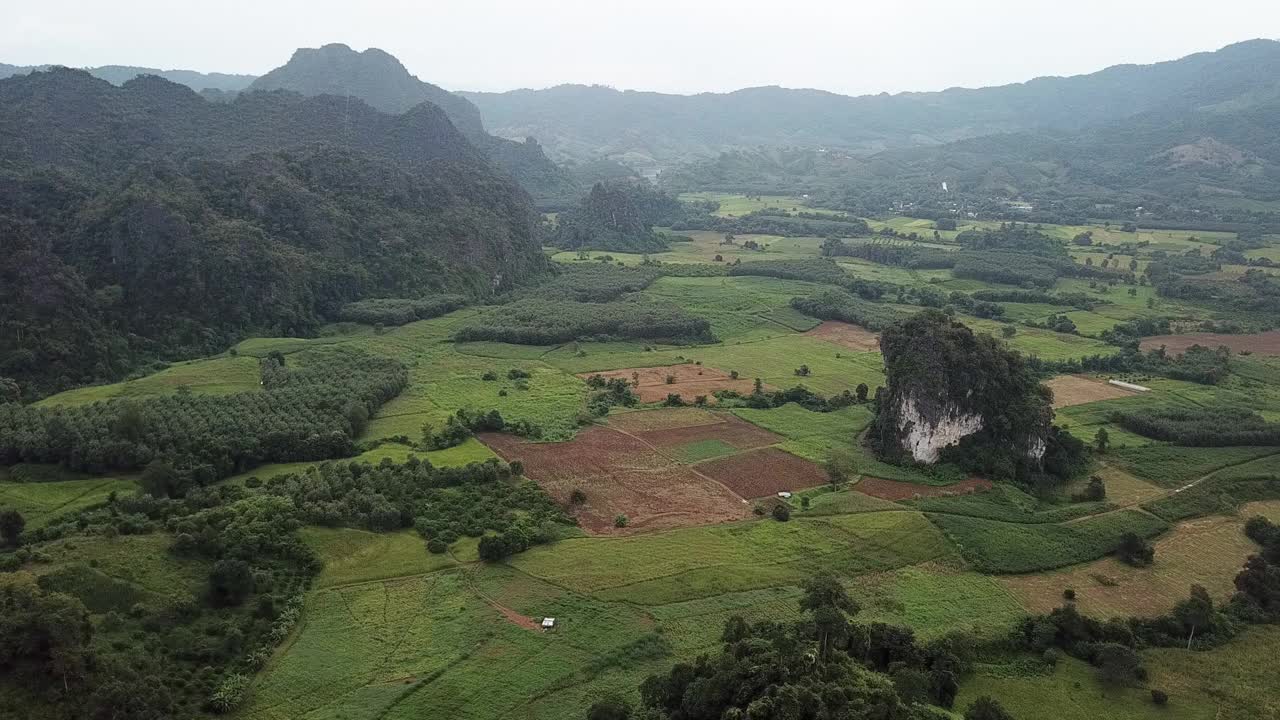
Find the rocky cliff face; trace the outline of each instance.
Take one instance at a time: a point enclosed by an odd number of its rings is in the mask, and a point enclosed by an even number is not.
[[[943,448],[959,443],[961,439],[982,429],[984,420],[977,413],[967,413],[955,406],[948,406],[932,413],[924,411],[925,403],[919,403],[910,395],[905,395],[899,401],[896,410],[897,426],[902,446],[916,462],[933,463],[937,461]]]
[[[988,335],[977,335],[939,311],[926,311],[885,329],[880,343],[886,366],[887,384],[878,395],[878,413],[872,440],[882,456],[891,461],[912,461],[929,464],[939,461],[947,448],[962,444],[982,446],[978,453],[988,458],[1006,456],[1008,465],[1039,467],[1046,452],[1052,417],[1051,397],[1026,367],[1022,357]]]

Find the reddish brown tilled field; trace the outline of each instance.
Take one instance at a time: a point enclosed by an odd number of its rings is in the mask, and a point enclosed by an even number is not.
[[[525,475],[543,487],[551,497],[574,515],[585,530],[593,534],[625,534],[643,531],[739,520],[749,515],[749,507],[728,489],[671,460],[636,438],[605,427],[593,427],[584,430],[573,441],[558,443],[531,443],[509,435],[483,434],[479,438],[506,460],[521,460],[525,467]],[[570,502],[573,490],[581,490],[586,496],[586,502],[576,507]],[[626,528],[614,527],[618,514],[627,516]]]
[[[707,440],[720,440],[735,448],[744,450],[767,446],[781,442],[782,438],[768,431],[730,415],[720,415],[722,422],[688,427],[638,432],[636,436],[660,449],[664,449]]]
[[[824,470],[814,463],[776,448],[763,448],[697,464],[696,469],[701,473],[714,479],[745,498],[760,498],[773,496],[782,491],[793,491],[820,485],[828,481]]]
[[[944,486],[931,486],[864,476],[852,489],[874,497],[894,501],[910,499],[916,497],[931,497],[965,494],[991,489],[992,485],[991,481],[980,478],[970,478],[955,484]]]
[[[720,390],[731,390],[747,395],[753,391],[754,380],[750,378],[733,379],[728,371],[687,363],[685,364],[644,368],[629,368],[596,373],[585,373],[577,375],[584,380],[594,375],[601,375],[607,379],[621,378],[630,383],[639,383],[632,388],[643,403],[664,401],[669,394],[679,394],[686,402],[692,402],[696,397],[705,395],[709,402],[715,403],[714,392]],[[668,383],[668,376],[673,382]]]

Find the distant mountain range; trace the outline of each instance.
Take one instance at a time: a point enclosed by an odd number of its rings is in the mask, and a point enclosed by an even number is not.
[[[1153,65],[1124,65],[1081,76],[1040,78],[1024,83],[986,88],[852,97],[816,90],[757,87],[723,94],[673,95],[574,85],[499,93],[459,93],[476,103],[493,132],[508,137],[537,136],[556,159],[635,156],[666,164],[740,148],[773,147],[831,148],[867,155],[891,148],[938,145],[985,135],[1033,130],[1075,131],[1152,111],[1221,110],[1274,97],[1280,84],[1280,41],[1256,40]]]
[[[155,68],[113,65],[106,65],[92,68],[82,68],[88,73],[116,85],[121,85],[129,80],[142,75],[156,75],[176,83],[186,85],[199,92],[206,90],[226,92],[237,92],[246,88],[255,80],[257,76],[219,73],[204,73],[188,70],[163,70]],[[0,63],[0,79],[17,75],[24,75],[36,71],[48,71],[53,65],[19,66]]]
[[[1063,201],[1082,208],[1092,204],[1152,202],[1280,210],[1280,127],[1280,41],[1253,40],[1167,62],[1116,66],[1087,75],[1043,78],[999,87],[852,97],[821,91],[766,87],[686,96],[571,85],[500,93],[452,93],[414,77],[398,60],[377,48],[357,52],[342,44],[298,50],[287,64],[258,78],[172,71],[160,73],[222,102],[240,91],[290,90],[303,94],[358,98],[386,113],[401,113],[425,101],[440,107],[459,131],[496,164],[510,172],[545,207],[566,206],[596,179],[626,174],[620,164],[678,188],[859,194],[875,199],[868,207],[917,200],[941,192],[987,197]],[[148,69],[109,66],[90,71],[115,83]]]

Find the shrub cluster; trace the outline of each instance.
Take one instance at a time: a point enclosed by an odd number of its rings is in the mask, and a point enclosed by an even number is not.
[[[346,304],[339,309],[338,320],[373,325],[398,326],[443,315],[463,307],[467,304],[467,298],[460,295],[435,295],[417,299],[401,298],[386,298],[368,299]]]

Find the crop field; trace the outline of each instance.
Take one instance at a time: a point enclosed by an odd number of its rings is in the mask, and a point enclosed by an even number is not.
[[[859,352],[878,351],[879,347],[879,335],[856,325],[837,321],[825,321],[821,325],[805,333],[809,336]]]
[[[713,192],[691,192],[680,194],[679,199],[685,202],[705,202],[709,201],[719,203],[720,207],[716,214],[722,217],[740,216],[763,209],[808,210],[807,204],[801,197],[782,195],[747,195]]]
[[[525,474],[544,488],[553,499],[572,511],[584,529],[595,534],[614,534],[734,520],[745,517],[749,510],[745,502],[726,488],[678,463],[637,438],[605,427],[593,427],[579,433],[572,441],[556,443],[529,443],[508,435],[486,434],[481,439],[507,461],[518,460],[524,463]],[[576,489],[586,495],[586,501],[575,506],[570,499]],[[617,522],[620,516],[626,519],[621,527]]]
[[[1107,461],[1139,478],[1148,481],[1165,488],[1176,489],[1216,471],[1244,464],[1262,457],[1276,454],[1278,449],[1270,447],[1247,447],[1197,448],[1160,445],[1129,448],[1111,452]]]
[[[678,395],[687,402],[692,402],[699,397],[705,397],[708,403],[716,403],[714,392],[719,391],[731,391],[749,395],[753,389],[753,380],[746,378],[733,379],[729,373],[718,369],[689,363],[677,365],[640,368],[627,368],[599,373],[583,373],[578,376],[583,379],[599,374],[607,379],[620,378],[632,384],[634,392],[643,403],[661,402],[671,394]]]
[[[914,483],[864,476],[855,487],[856,491],[878,498],[893,501],[905,500],[917,497],[936,497],[969,494],[991,489],[992,483],[984,479],[974,478],[943,486],[924,486]]]
[[[1160,615],[1170,611],[1176,603],[1187,598],[1191,584],[1204,586],[1217,601],[1225,602],[1235,590],[1233,581],[1248,556],[1258,551],[1258,546],[1244,535],[1242,517],[1215,516],[1181,523],[1154,541],[1155,559],[1150,567],[1136,568],[1113,558],[1107,558],[1051,573],[1001,577],[1000,582],[1014,594],[1029,612],[1045,613],[1062,604],[1062,591],[1074,588],[1077,607],[1084,613],[1101,618]]]
[[[608,425],[621,431],[633,433],[660,430],[676,429],[723,422],[723,416],[703,409],[688,407],[674,407],[670,408],[652,409],[612,413],[608,419]]]
[[[988,638],[1003,637],[1025,614],[1015,597],[998,580],[984,575],[951,567],[946,562],[931,562],[887,572],[861,576],[849,586],[850,595],[863,607],[858,616],[860,622],[881,622],[912,627],[921,638],[928,640],[952,632],[965,632]]]
[[[817,486],[827,482],[827,475],[821,467],[810,461],[776,448],[765,448],[704,462],[697,465],[697,471],[721,483],[740,496],[749,499],[773,496],[782,491],[794,491]]]
[[[1054,409],[1131,396],[1134,392],[1108,383],[1104,380],[1077,375],[1065,375],[1055,377],[1043,383],[1054,391]]]
[[[640,431],[634,433],[636,437],[662,451],[692,443],[708,441],[719,441],[736,450],[748,450],[776,444],[782,439],[773,433],[729,414],[718,415],[719,422],[701,424],[678,428],[668,428]]]
[[[952,555],[946,541],[919,513],[894,511],[811,518],[794,518],[786,524],[768,520],[671,530],[617,538],[575,538],[532,549],[510,559],[513,567],[552,584],[605,600],[624,600],[642,605],[656,605],[749,590],[795,585],[819,568],[850,576],[908,566]]]
[[[1003,484],[992,486],[988,483],[974,486],[985,481],[977,479],[969,481],[969,491],[945,492],[951,488],[934,488],[935,492],[930,494],[919,493],[908,505],[925,512],[973,517],[1012,523],[1061,523],[1113,509],[1111,504],[1104,502],[1085,502],[1055,503],[1042,500],[1008,484]]]
[[[1153,515],[1138,510],[1121,510],[1069,523],[1011,523],[959,515],[933,514],[928,516],[958,548],[966,560],[978,571],[996,574],[1011,574],[1044,571],[1097,559],[1114,551],[1121,536],[1126,532],[1133,532],[1144,537],[1152,537],[1167,529],[1169,524]]]
[[[1245,352],[1268,356],[1280,356],[1280,331],[1268,331],[1254,334],[1235,335],[1208,333],[1190,333],[1178,335],[1167,335],[1144,338],[1140,344],[1142,350],[1164,347],[1169,354],[1180,354],[1193,345],[1199,345],[1212,348],[1223,346],[1229,347],[1235,353]]]

